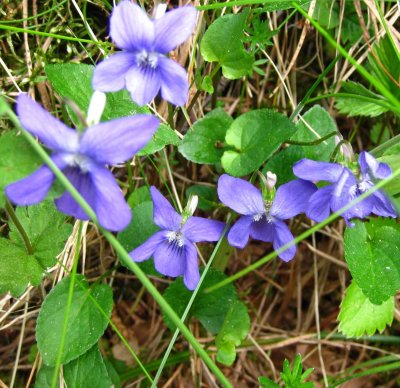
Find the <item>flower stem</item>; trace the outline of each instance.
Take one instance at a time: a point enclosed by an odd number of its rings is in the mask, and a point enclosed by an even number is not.
[[[29,237],[26,232],[23,226],[20,222],[17,216],[13,207],[8,200],[6,200],[5,207],[6,210],[10,218],[20,234],[24,242],[27,251],[30,256],[34,253],[34,250],[30,241]]]

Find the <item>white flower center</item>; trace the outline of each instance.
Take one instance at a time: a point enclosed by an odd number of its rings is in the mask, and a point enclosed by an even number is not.
[[[351,186],[349,191],[351,196],[361,195],[363,193],[369,190],[373,185],[373,184],[371,181],[367,180],[363,180],[358,183],[352,186]]]
[[[253,216],[253,221],[257,222],[261,220],[263,218],[264,214],[265,213],[258,213]]]
[[[141,67],[149,67],[154,70],[157,66],[158,62],[158,54],[153,52],[148,52],[145,50],[143,50],[136,54],[137,65]]]
[[[167,234],[167,238],[169,243],[176,243],[179,247],[183,247],[184,245],[184,237],[182,233],[178,231],[179,232],[173,231],[169,231]]]
[[[256,222],[260,221],[264,216],[267,222],[268,223],[272,223],[274,219],[269,212],[264,212],[266,213],[258,213],[254,215],[253,216],[253,221]]]
[[[90,159],[86,156],[82,154],[78,153],[69,153],[71,154],[66,154],[64,157],[64,161],[66,162],[69,167],[77,167],[84,173],[88,172],[89,171],[90,163]]]

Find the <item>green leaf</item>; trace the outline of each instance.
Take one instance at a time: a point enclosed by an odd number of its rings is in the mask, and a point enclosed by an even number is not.
[[[211,94],[214,92],[214,88],[213,84],[212,79],[209,75],[206,75],[205,77],[201,79],[200,90],[203,90]]]
[[[394,315],[394,297],[391,297],[381,304],[379,305],[374,304],[364,295],[362,291],[354,281],[346,290],[346,294],[342,302],[340,312],[338,317],[339,325],[339,330],[348,337],[359,337],[365,334],[372,336],[377,330],[381,332],[385,329],[386,325],[391,325]]]
[[[270,379],[264,376],[262,376],[258,378],[258,379],[260,386],[258,387],[263,388],[280,388],[280,386]]]
[[[238,79],[250,73],[252,69],[254,61],[254,56],[246,51],[243,46],[244,34],[243,32],[245,25],[248,12],[243,12],[239,14],[230,14],[217,18],[209,27],[205,33],[201,42],[200,47],[201,53],[204,59],[209,62],[218,62],[222,67],[222,72],[225,77],[229,79]]]
[[[143,149],[139,151],[137,155],[140,156],[149,155],[161,150],[167,145],[173,145],[177,146],[180,144],[180,140],[177,134],[167,125],[161,124],[154,135],[150,141]]]
[[[186,191],[186,195],[187,201],[191,195],[197,195],[199,200],[198,205],[198,209],[205,211],[215,208],[219,202],[217,194],[215,187],[206,186],[200,185],[191,185]]]
[[[226,143],[236,149],[225,151],[221,159],[223,167],[228,174],[235,176],[242,176],[250,173],[256,170],[280,147],[283,142],[291,137],[296,131],[295,125],[285,116],[272,110],[266,109],[261,109],[248,112],[236,119],[229,128],[226,135]]]
[[[115,388],[121,388],[121,381],[120,377],[118,373],[111,362],[108,359],[104,358],[103,361],[107,369],[107,371],[109,378],[110,378],[113,385],[112,387]]]
[[[347,95],[343,95],[337,96],[335,105],[341,114],[346,114],[351,117],[354,116],[362,116],[375,117],[390,110],[390,103],[380,95],[369,90],[361,84],[351,81],[347,81],[342,84],[343,91],[347,93]]]
[[[153,203],[149,201],[143,202],[135,206],[132,210],[132,220],[128,227],[119,233],[118,234],[117,239],[125,249],[129,252],[141,245],[159,229],[153,222]],[[138,264],[146,274],[155,275],[159,275],[157,271],[155,270],[152,258]]]
[[[335,121],[333,119],[326,110],[319,105],[315,105],[303,115],[303,120],[299,120],[296,126],[298,128],[295,134],[290,140],[301,142],[314,142],[327,135],[338,131]],[[333,136],[315,145],[300,146],[304,153],[304,157],[315,160],[322,161],[329,161],[330,157],[336,146],[335,143],[335,136]]]
[[[237,300],[231,304],[230,308],[226,316],[221,330],[216,338],[216,345],[218,350],[217,355],[217,361],[229,366],[232,365],[236,357],[236,346],[239,346],[246,337],[250,329],[250,319],[245,304],[242,302]]]
[[[279,11],[288,9],[293,8],[292,2],[296,3],[301,6],[309,4],[312,0],[296,0],[292,1],[288,0],[281,1],[283,0],[268,0],[268,2],[265,2],[264,6],[263,6],[262,10],[267,12],[278,11]]]
[[[0,207],[4,207],[5,202],[4,189],[7,185],[26,177],[39,167],[43,163],[41,159],[26,140],[21,136],[17,136],[15,131],[11,131],[0,136]]]
[[[144,202],[148,202],[152,200],[151,197],[150,190],[148,186],[142,186],[135,190],[129,197],[127,201],[131,209]]]
[[[31,255],[28,254],[24,241],[11,219],[9,223],[10,230],[9,239],[0,238],[0,294],[9,290],[13,296],[18,296],[24,292],[29,283],[34,286],[39,285],[47,269],[57,263],[56,256],[62,251],[65,241],[71,233],[72,226],[65,223],[66,217],[57,211],[52,203],[44,201],[40,204],[26,208],[22,207],[16,209],[16,214],[30,241],[33,251]]]
[[[68,387],[91,388],[95,387],[98,388],[110,388],[112,384],[98,346],[97,343],[96,345],[76,359],[64,366],[63,373],[65,381]]]
[[[303,147],[294,145],[291,145],[286,148],[275,154],[271,158],[266,164],[262,171],[265,175],[269,170],[277,175],[277,182],[276,187],[277,187],[292,180],[297,179],[293,172],[293,165],[298,161],[305,157]]]
[[[65,364],[83,354],[92,347],[102,335],[107,327],[113,304],[112,290],[107,284],[97,284],[90,287],[83,275],[77,275],[73,290],[73,297],[68,320],[64,346],[60,363]],[[56,285],[48,295],[43,303],[37,320],[36,333],[38,348],[45,364],[51,366],[55,365],[59,352],[64,323],[71,277],[69,275]],[[101,313],[99,307],[105,312],[106,316]]]
[[[366,222],[355,220],[355,226],[351,228],[346,228],[344,236],[344,242],[345,258],[347,262],[353,278],[361,289],[371,302],[375,304],[381,304],[395,294],[400,287],[400,225],[396,224],[396,220],[376,218],[373,218]]]
[[[228,312],[232,303],[238,299],[234,286],[229,284],[210,293],[203,293],[205,289],[227,278],[226,275],[214,269],[210,269],[202,284],[195,300],[189,313],[189,317],[192,316],[196,317],[208,331],[214,334],[220,332]],[[169,304],[173,307],[178,316],[182,315],[191,297],[192,293],[183,285],[182,277],[178,277],[164,292],[164,297]],[[167,316],[163,314],[164,321],[171,330],[175,330],[175,326]]]
[[[194,162],[204,164],[214,164],[219,163],[224,151],[224,143],[227,130],[233,121],[233,120],[223,109],[219,108],[212,111],[206,115],[201,119],[196,121],[192,128],[184,137],[179,147],[179,152],[187,159]]]
[[[400,89],[398,85],[398,81],[400,78],[400,57],[397,52],[398,48],[394,48],[390,38],[386,35],[373,45],[372,53],[369,54],[368,58],[368,62],[373,74],[383,86],[399,99],[400,99]]]
[[[52,381],[55,367],[50,367],[43,364],[40,369],[36,377],[35,386],[35,388],[51,388],[52,386]],[[59,385],[58,381],[56,386],[57,388],[60,386]]]
[[[313,15],[312,15],[315,20],[317,20],[320,25],[325,28],[330,29],[337,27],[339,24],[339,4],[332,0],[318,0],[315,4]]]
[[[10,291],[12,295],[16,297],[22,294],[25,290],[28,284],[35,286],[40,284],[42,278],[45,271],[33,255],[28,255],[26,249],[17,246],[9,240],[4,238],[0,238],[0,294]]]
[[[42,267],[46,269],[56,264],[56,256],[63,250],[64,244],[72,231],[72,225],[66,223],[66,218],[62,213],[58,212],[53,203],[46,201],[37,205],[26,207],[17,207],[16,214],[20,222],[27,234],[34,251],[34,255],[37,259]],[[10,233],[9,238],[17,245],[23,248],[25,247],[24,242],[19,232],[12,222],[10,222]]]

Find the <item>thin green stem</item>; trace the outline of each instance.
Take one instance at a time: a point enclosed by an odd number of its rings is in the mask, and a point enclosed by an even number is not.
[[[84,43],[90,43],[92,44],[101,46],[102,45],[109,45],[109,43],[103,42],[96,42],[92,40],[73,37],[72,37],[45,32],[22,28],[0,24],[0,30],[6,30],[10,31],[26,33],[36,35],[47,37],[51,37],[57,39],[72,41]]]
[[[315,225],[298,236],[294,238],[294,239],[277,250],[272,252],[244,269],[205,290],[205,292],[212,292],[244,276],[270,261],[289,248],[305,239],[329,224],[349,209],[383,187],[388,183],[399,176],[400,176],[400,167],[389,177],[379,182],[369,190],[353,200],[345,206],[337,211],[321,222]]]
[[[300,114],[304,106],[310,102],[309,98],[316,89],[318,85],[322,82],[323,78],[327,75],[337,62],[339,60],[340,56],[336,56],[331,62],[324,70],[319,76],[310,89],[308,90],[306,94],[302,100],[297,106],[294,112],[290,115],[290,120],[294,120],[298,114]]]
[[[132,261],[128,253],[123,247],[113,234],[101,227],[98,222],[97,217],[93,210],[81,195],[56,165],[45,151],[40,144],[37,143],[33,136],[23,129],[20,124],[17,117],[5,101],[0,98],[0,110],[7,114],[15,126],[21,131],[23,135],[37,153],[48,166],[60,182],[82,208],[92,221],[97,225],[99,229],[112,246],[126,267],[128,267],[137,277],[171,320],[180,330],[185,337],[196,352],[209,368],[224,387],[232,387],[229,381],[203,348],[190,331],[152,283],[136,263]]]
[[[361,75],[383,95],[386,99],[392,103],[392,110],[395,110],[400,115],[400,101],[381,83],[372,76],[362,65],[358,63],[356,59],[351,56],[342,46],[333,39],[327,31],[316,21],[300,6],[296,3],[292,2],[293,7],[306,18],[310,21],[310,22],[327,41],[343,56],[352,64]]]
[[[383,107],[389,110],[391,110],[393,107],[385,100],[377,98],[373,98],[361,95],[348,93],[330,93],[318,96],[308,99],[306,103],[308,104],[322,99],[331,98],[337,98],[337,97],[353,99],[358,99],[367,102],[375,104]]]
[[[36,19],[49,13],[60,7],[69,0],[63,0],[51,8],[46,10],[46,11],[41,12],[29,17],[25,18],[9,20],[2,20],[2,23],[6,24],[17,23],[22,23],[22,22],[31,20]]]
[[[67,302],[65,310],[65,315],[64,319],[63,328],[60,340],[60,346],[59,348],[55,366],[51,386],[51,388],[56,388],[57,384],[58,376],[65,344],[65,339],[66,337],[69,318],[70,311],[72,303],[75,283],[76,277],[77,267],[79,259],[80,251],[81,240],[83,225],[82,221],[79,221],[79,226],[77,236],[77,241],[73,264],[71,275],[71,279],[69,287],[68,296]]]
[[[230,221],[228,218],[226,226],[219,240],[216,245],[204,270],[198,284],[191,297],[182,316],[181,315],[181,320],[183,323],[186,319],[197,295],[202,284],[212,264],[214,259],[217,252],[229,227]],[[178,327],[175,331],[173,336],[164,355],[151,388],[156,388],[159,379],[170,354],[178,336],[180,331]]]
[[[326,140],[334,136],[339,132],[335,131],[333,132],[331,132],[323,137],[317,139],[313,141],[305,142],[289,140],[286,140],[285,143],[293,145],[310,146],[317,145]]]
[[[7,199],[5,203],[5,208],[10,218],[20,234],[23,240],[28,254],[31,255],[35,252],[30,241],[29,237],[26,232],[23,226],[20,222],[15,212],[13,207]]]
[[[396,145],[400,144],[400,135],[397,135],[395,136],[389,140],[378,146],[369,152],[375,156],[375,157],[379,157],[383,155],[386,150]]]
[[[220,9],[226,7],[231,7],[245,5],[249,5],[266,4],[272,1],[270,0],[234,0],[236,1],[219,2],[213,4],[201,6],[197,6],[196,8],[201,11],[208,10]],[[280,3],[291,3],[294,1],[292,0],[280,0]]]

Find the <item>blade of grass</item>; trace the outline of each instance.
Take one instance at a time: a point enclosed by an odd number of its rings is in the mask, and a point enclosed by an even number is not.
[[[232,387],[229,381],[203,348],[190,331],[152,283],[136,263],[132,261],[128,253],[123,247],[112,233],[102,228],[98,223],[96,215],[88,204],[59,168],[54,163],[40,144],[36,142],[33,136],[22,128],[17,117],[4,99],[0,99],[0,112],[4,112],[10,119],[17,129],[18,128],[29,143],[55,175],[63,186],[71,195],[96,225],[105,237],[113,247],[123,263],[133,272],[176,326],[177,326],[196,352],[209,368],[224,387]]]
[[[386,99],[392,103],[392,109],[398,114],[400,114],[400,101],[383,85],[370,74],[362,65],[358,63],[356,59],[349,54],[340,44],[336,42],[324,28],[315,20],[311,17],[296,3],[292,2],[293,7],[306,18],[310,21],[310,22],[327,41],[331,45],[344,57],[352,64],[361,75],[383,95]]]
[[[105,42],[96,42],[92,40],[80,38],[72,37],[39,31],[11,26],[0,24],[0,30],[4,30],[18,32],[24,32],[28,34],[39,35],[39,36],[50,37],[57,39],[72,41],[84,43],[89,43],[100,46],[104,45],[108,46],[112,44]]]

